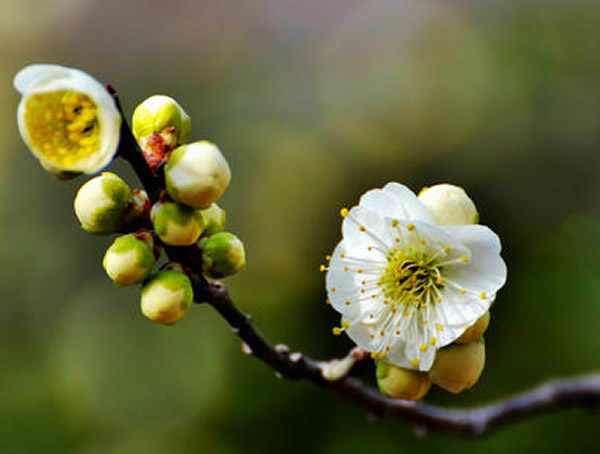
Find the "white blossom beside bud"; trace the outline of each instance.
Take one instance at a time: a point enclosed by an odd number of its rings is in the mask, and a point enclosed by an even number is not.
[[[177,148],[172,153],[165,168],[165,177],[167,192],[175,200],[195,208],[206,208],[219,199],[227,187],[231,179],[231,174],[229,166],[221,151],[212,143],[205,141],[200,141]]]
[[[245,253],[243,243],[234,235],[228,232],[218,232],[200,241],[199,246],[202,251],[202,268],[204,273],[208,276],[214,278],[222,278],[237,273],[245,264]]]
[[[426,207],[438,225],[465,225],[478,223],[479,217],[475,206],[464,190],[460,187],[448,184],[439,184],[431,187],[424,188],[420,193],[418,198]]]
[[[146,231],[142,234],[130,234],[122,236],[116,239],[106,252],[103,261],[103,266],[108,275],[115,284],[120,286],[140,284],[151,273],[156,261],[153,249],[153,243],[151,235]]]
[[[107,234],[117,232],[123,225],[128,207],[132,200],[132,192],[128,185],[118,176],[109,172],[105,172],[100,175],[91,179],[80,188],[74,200],[74,209],[83,229],[89,232],[99,234]]]
[[[453,344],[438,351],[432,367],[429,372],[429,377],[433,383],[449,392],[458,393],[473,386],[478,380],[483,370],[485,362],[485,346],[482,337],[480,340],[466,344]]]
[[[226,226],[226,212],[215,203],[213,203],[207,208],[199,211],[203,218],[205,227],[202,235],[208,235],[220,232],[224,230]]]
[[[117,151],[120,135],[121,116],[112,97],[100,82],[88,74],[78,69],[49,64],[34,64],[24,68],[14,77],[14,86],[22,96],[17,113],[19,131],[25,143],[46,170],[62,178],[70,178],[82,173],[94,174],[109,164]]]
[[[383,361],[378,361],[376,372],[377,383],[380,391],[390,397],[394,398],[417,401],[421,399],[426,395],[430,388],[431,382],[426,373],[395,366]]]
[[[152,207],[151,214],[151,219],[156,233],[165,244],[176,246],[186,246],[194,244],[200,236],[203,230],[203,220],[197,211],[188,206],[173,202],[158,202]]]
[[[168,143],[171,136],[173,139],[171,146],[183,143],[189,138],[191,127],[191,119],[179,104],[173,98],[163,95],[155,95],[148,98],[138,105],[134,112],[132,120],[132,131],[137,141],[141,141],[154,133],[165,135]]]
[[[144,316],[157,323],[170,325],[175,323],[183,317],[190,307],[193,301],[193,290],[190,280],[187,275],[181,272],[168,270],[163,270],[153,275],[144,284],[141,291],[141,310]]]

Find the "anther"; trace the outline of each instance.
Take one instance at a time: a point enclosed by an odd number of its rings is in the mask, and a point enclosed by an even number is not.
[[[332,330],[333,335],[338,336],[340,335],[342,331],[341,328],[337,327],[334,327]]]
[[[397,220],[392,220],[392,227],[397,227],[399,223],[399,221]]]
[[[347,215],[348,217],[349,212],[347,208],[343,208],[340,210],[340,214],[344,219]]]
[[[420,359],[418,358],[413,358],[415,359],[411,360],[411,364],[413,367],[417,367],[420,363]]]
[[[469,258],[466,256],[462,256],[461,259],[464,263],[468,263],[469,262]]]
[[[422,344],[420,347],[420,349],[422,352],[426,352],[428,348],[426,344]]]
[[[407,227],[408,230],[411,231],[411,232],[415,230],[415,225],[413,224],[408,224]]]
[[[487,297],[485,290],[484,292],[483,290],[480,294],[481,299],[486,299]]]
[[[359,228],[359,229],[361,232],[365,232],[366,230],[366,228],[365,227],[361,225]]]

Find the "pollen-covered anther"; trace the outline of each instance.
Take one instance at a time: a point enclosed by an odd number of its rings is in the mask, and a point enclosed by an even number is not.
[[[366,230],[366,228],[365,227],[361,225],[360,227],[359,225],[359,229],[361,232],[365,232]]]
[[[327,270],[327,267],[323,264],[321,264],[319,268],[320,272],[323,272]]]
[[[422,344],[420,347],[420,351],[422,352],[426,352],[428,349],[427,345],[426,344]]]
[[[468,263],[469,262],[469,258],[466,256],[462,256],[460,260],[465,263]]]
[[[411,360],[411,365],[416,368],[417,367],[418,367],[420,363],[420,359],[419,358],[415,358]]]
[[[480,294],[480,298],[482,299],[486,299],[487,297],[487,295],[485,291],[482,291]]]
[[[347,208],[343,208],[340,210],[340,214],[342,218],[344,218],[348,216],[349,212]]]
[[[399,221],[397,220],[392,220],[392,224],[391,222],[392,227],[397,227],[399,223]]]
[[[412,231],[411,232],[415,230],[415,225],[413,224],[409,224],[406,226],[408,231]]]

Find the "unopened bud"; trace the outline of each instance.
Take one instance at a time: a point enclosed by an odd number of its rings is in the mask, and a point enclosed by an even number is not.
[[[426,395],[430,388],[431,382],[426,373],[400,367],[382,361],[378,361],[376,372],[377,382],[380,391],[388,396],[395,398],[415,401],[421,399]]]
[[[191,129],[191,122],[190,118],[180,105],[173,98],[163,95],[155,95],[148,98],[138,105],[134,112],[132,120],[132,131],[136,139],[139,141],[150,136],[154,133],[164,136],[165,141],[172,147],[185,142],[189,137]]]
[[[457,339],[453,342],[460,344],[466,344],[477,340],[484,334],[488,327],[490,322],[490,313],[488,310],[484,315],[479,318],[475,323],[465,330],[465,332]]]
[[[74,209],[83,229],[89,232],[99,234],[107,234],[119,231],[123,226],[127,207],[132,200],[132,192],[128,185],[119,177],[113,173],[105,172],[87,182],[79,189],[74,201]]]
[[[170,325],[175,323],[183,317],[191,306],[193,299],[193,290],[190,280],[186,274],[177,271],[163,270],[150,277],[144,284],[141,291],[141,310],[144,316],[157,323]]]
[[[480,340],[466,344],[453,344],[437,351],[435,360],[433,365],[429,372],[429,377],[433,383],[450,392],[457,393],[470,388],[477,382],[483,370],[485,362],[485,348],[482,337]]]
[[[158,202],[152,207],[151,214],[151,219],[156,233],[165,244],[176,246],[186,246],[194,244],[200,236],[203,230],[203,220],[193,208],[174,202]]]
[[[147,232],[143,232],[138,234],[130,234],[122,236],[116,239],[106,252],[103,261],[103,266],[108,275],[117,286],[140,284],[151,273],[156,261],[153,246],[152,236]]]
[[[212,203],[209,208],[200,211],[201,216],[203,217],[205,227],[202,235],[208,235],[223,231],[226,226],[226,212],[215,203]]]
[[[165,168],[165,177],[167,192],[175,200],[195,208],[206,208],[219,199],[229,184],[231,177],[229,165],[220,150],[212,143],[205,141],[201,141],[181,146],[173,151]]]
[[[232,275],[239,271],[245,264],[245,253],[243,244],[234,234],[227,232],[218,232],[200,241],[199,246],[202,252],[202,268],[204,273],[208,276],[214,278],[220,278]]]
[[[476,224],[479,219],[478,213],[473,202],[461,187],[448,184],[439,184],[434,186],[424,188],[419,194],[418,198],[426,207],[438,225],[459,225]]]

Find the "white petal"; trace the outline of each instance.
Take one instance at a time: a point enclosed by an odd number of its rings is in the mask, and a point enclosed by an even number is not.
[[[407,187],[395,182],[392,182],[385,185],[381,190],[377,189],[367,192],[361,198],[360,205],[365,206],[379,213],[381,216],[412,221],[422,221],[431,224],[435,224],[434,220],[425,206],[420,202],[415,194]],[[384,197],[377,195],[378,192],[383,193]],[[393,202],[389,202],[390,198]]]
[[[454,282],[466,289],[475,292],[478,296],[484,292],[487,297],[493,299],[496,293],[505,284],[507,273],[506,265],[500,255],[501,246],[498,236],[487,227],[479,225],[469,225],[467,226],[444,226],[443,230],[462,242],[471,252],[471,257],[469,263],[448,267],[443,274]]]
[[[68,77],[72,69],[64,66],[52,64],[32,64],[19,71],[16,75],[13,82],[15,88],[19,93],[23,94],[33,86],[38,83],[44,83],[44,81],[59,78]]]
[[[357,248],[366,248],[370,245],[374,245],[381,250],[387,250],[391,247],[392,239],[389,229],[389,227],[380,215],[363,207],[357,206],[352,208],[344,220],[342,226],[342,232],[344,239],[348,240],[350,244]]]

